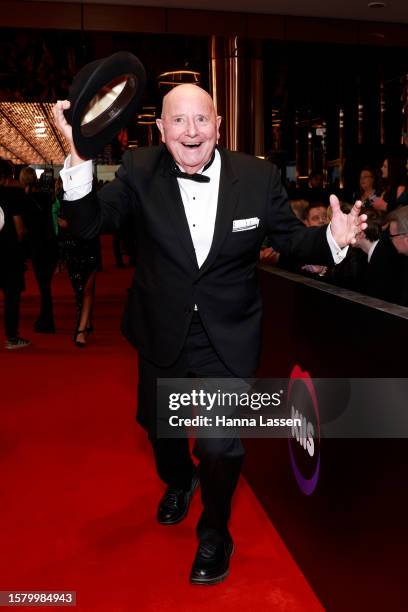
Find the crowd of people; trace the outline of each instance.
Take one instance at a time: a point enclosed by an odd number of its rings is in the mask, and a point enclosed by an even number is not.
[[[40,309],[33,328],[36,333],[56,333],[51,286],[54,273],[65,264],[75,297],[76,307],[76,322],[73,339],[76,346],[84,348],[93,329],[92,317],[95,295],[96,274],[101,267],[101,255],[99,238],[88,240],[79,239],[71,234],[61,211],[61,178],[49,185],[38,180],[34,169],[24,166],[16,177],[13,164],[0,158],[0,283],[4,296],[4,325],[7,349],[27,347],[31,342],[19,335],[19,319],[21,294],[24,289],[24,273],[30,259],[40,296]],[[408,186],[407,157],[403,155],[390,155],[378,164],[378,169],[365,166],[360,169],[359,182],[352,196],[352,201],[359,200],[363,201],[363,210],[368,216],[368,226],[340,264],[329,267],[293,260],[279,254],[266,244],[260,254],[260,262],[271,264],[399,305],[408,306]],[[318,227],[330,223],[329,190],[324,184],[324,175],[318,171],[310,175],[307,189],[288,192],[293,213],[308,227]],[[134,246],[124,226],[113,238],[113,248],[117,267],[123,267],[123,244],[129,257],[130,266],[135,264]],[[347,212],[352,205],[343,200],[342,209]]]
[[[363,204],[362,210],[367,216],[368,227],[358,236],[355,244],[349,248],[346,258],[338,265],[329,267],[293,260],[279,254],[266,244],[261,253],[261,262],[276,265],[284,269],[313,277],[347,289],[399,305],[408,307],[408,155],[401,153],[390,155],[380,161],[377,168],[362,166],[359,176],[359,182],[351,198],[353,202],[359,199]],[[307,227],[317,227],[326,225],[330,222],[329,191],[324,185],[324,177],[322,173],[314,172],[310,175],[308,188],[290,192],[292,210]],[[353,205],[342,199],[342,210],[347,213]]]
[[[25,287],[25,273],[30,263],[37,283],[40,298],[39,313],[34,324],[34,332],[52,334],[56,332],[52,292],[52,283],[55,272],[66,267],[73,290],[76,304],[76,321],[73,336],[74,345],[82,348],[86,346],[87,339],[93,330],[92,317],[95,292],[96,273],[101,267],[100,239],[84,240],[71,236],[61,210],[61,180],[44,181],[38,180],[35,170],[29,166],[24,167],[18,172],[9,161],[0,158],[0,285],[4,295],[4,316],[5,348],[10,350],[28,347],[32,342],[21,336],[19,331],[21,294]]]

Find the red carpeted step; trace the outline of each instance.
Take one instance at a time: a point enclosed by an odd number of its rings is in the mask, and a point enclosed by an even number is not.
[[[110,251],[110,239],[104,241],[104,270],[97,277],[97,301],[95,309],[95,332],[85,350],[76,349],[71,341],[75,312],[72,294],[65,273],[55,275],[54,287],[57,335],[38,335],[31,331],[38,307],[35,283],[29,273],[22,306],[22,334],[33,341],[33,346],[19,351],[0,351],[1,401],[0,438],[1,483],[0,488],[0,590],[74,590],[77,594],[77,609],[84,611],[109,612],[231,611],[238,612],[266,610],[289,611],[322,610],[321,606],[245,481],[241,480],[235,499],[231,528],[236,546],[229,579],[215,587],[190,586],[188,577],[196,546],[194,527],[200,511],[199,495],[195,496],[189,516],[182,524],[165,528],[155,522],[156,504],[164,488],[155,475],[150,449],[144,433],[134,422],[136,390],[136,354],[119,335],[119,321],[125,294],[133,270],[115,270]]]

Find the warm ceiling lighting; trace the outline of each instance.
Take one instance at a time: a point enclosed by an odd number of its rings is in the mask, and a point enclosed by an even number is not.
[[[138,115],[137,120],[138,125],[154,125],[155,123],[155,117],[154,115],[142,114],[143,115]]]
[[[273,108],[272,107],[271,116],[271,123],[272,127],[279,127],[281,124],[280,112],[279,109]]]
[[[11,161],[14,164],[23,164],[24,162],[12,152],[6,148],[4,146],[0,145],[0,157],[7,160]]]
[[[161,74],[157,77],[158,82],[159,86],[171,86],[173,87],[178,85],[187,83],[199,85],[200,81],[200,73],[196,71],[188,70],[176,70],[174,71],[168,71]]]
[[[69,145],[65,138],[56,130],[53,119],[51,103],[43,103],[1,102],[0,107],[0,146],[9,151],[8,159],[17,159],[15,163],[38,164],[62,164],[69,150]]]
[[[20,131],[9,122],[6,115],[1,114],[0,119],[0,144],[9,151],[11,155],[19,159],[24,163],[28,164],[33,163],[40,164],[44,162],[44,160],[38,152],[24,137]]]
[[[142,107],[142,111],[141,113],[137,115],[137,124],[140,125],[154,125],[156,120],[156,107],[154,106],[144,106]]]

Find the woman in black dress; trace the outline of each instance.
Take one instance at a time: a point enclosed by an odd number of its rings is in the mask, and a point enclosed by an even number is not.
[[[70,281],[73,288],[76,300],[77,314],[76,327],[73,340],[76,346],[82,348],[86,346],[87,338],[93,330],[92,319],[95,294],[96,274],[101,265],[101,253],[99,236],[90,240],[86,240],[74,237],[67,229],[67,222],[61,215],[58,195],[53,209],[58,225],[63,262],[65,261]],[[55,189],[59,194],[58,184]]]

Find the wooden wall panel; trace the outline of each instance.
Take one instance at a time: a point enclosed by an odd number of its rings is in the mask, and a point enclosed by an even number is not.
[[[362,22],[359,24],[360,34],[359,42],[364,45],[372,45],[392,47],[408,47],[408,25],[404,24],[397,24],[374,22]]]
[[[266,39],[285,40],[285,17],[277,15],[253,14],[248,14],[247,18],[248,22],[248,38],[259,38]]]
[[[84,5],[84,29],[92,31],[104,31],[150,33],[165,33],[165,9],[160,8],[125,6],[90,4]]]
[[[0,27],[27,28],[35,29],[39,28],[50,29],[66,29],[81,30],[81,5],[77,3],[45,2],[32,2],[3,0],[0,4]]]
[[[320,19],[300,17],[285,17],[285,39],[289,41],[321,42],[332,43],[358,44],[359,38],[358,22],[348,20]]]
[[[264,39],[326,43],[356,44],[393,47],[408,47],[408,25],[376,22],[361,22],[348,20],[311,18],[231,12],[125,6],[110,4],[82,4],[83,27],[88,31],[162,33],[205,36],[210,35],[226,36],[235,35],[257,39]],[[0,27],[44,29],[81,30],[81,3],[24,1],[20,0],[2,0],[0,7]]]
[[[243,36],[247,36],[247,15],[241,13],[210,11],[204,11],[177,9],[167,9],[167,33],[174,34],[211,35],[227,36],[233,34]]]

